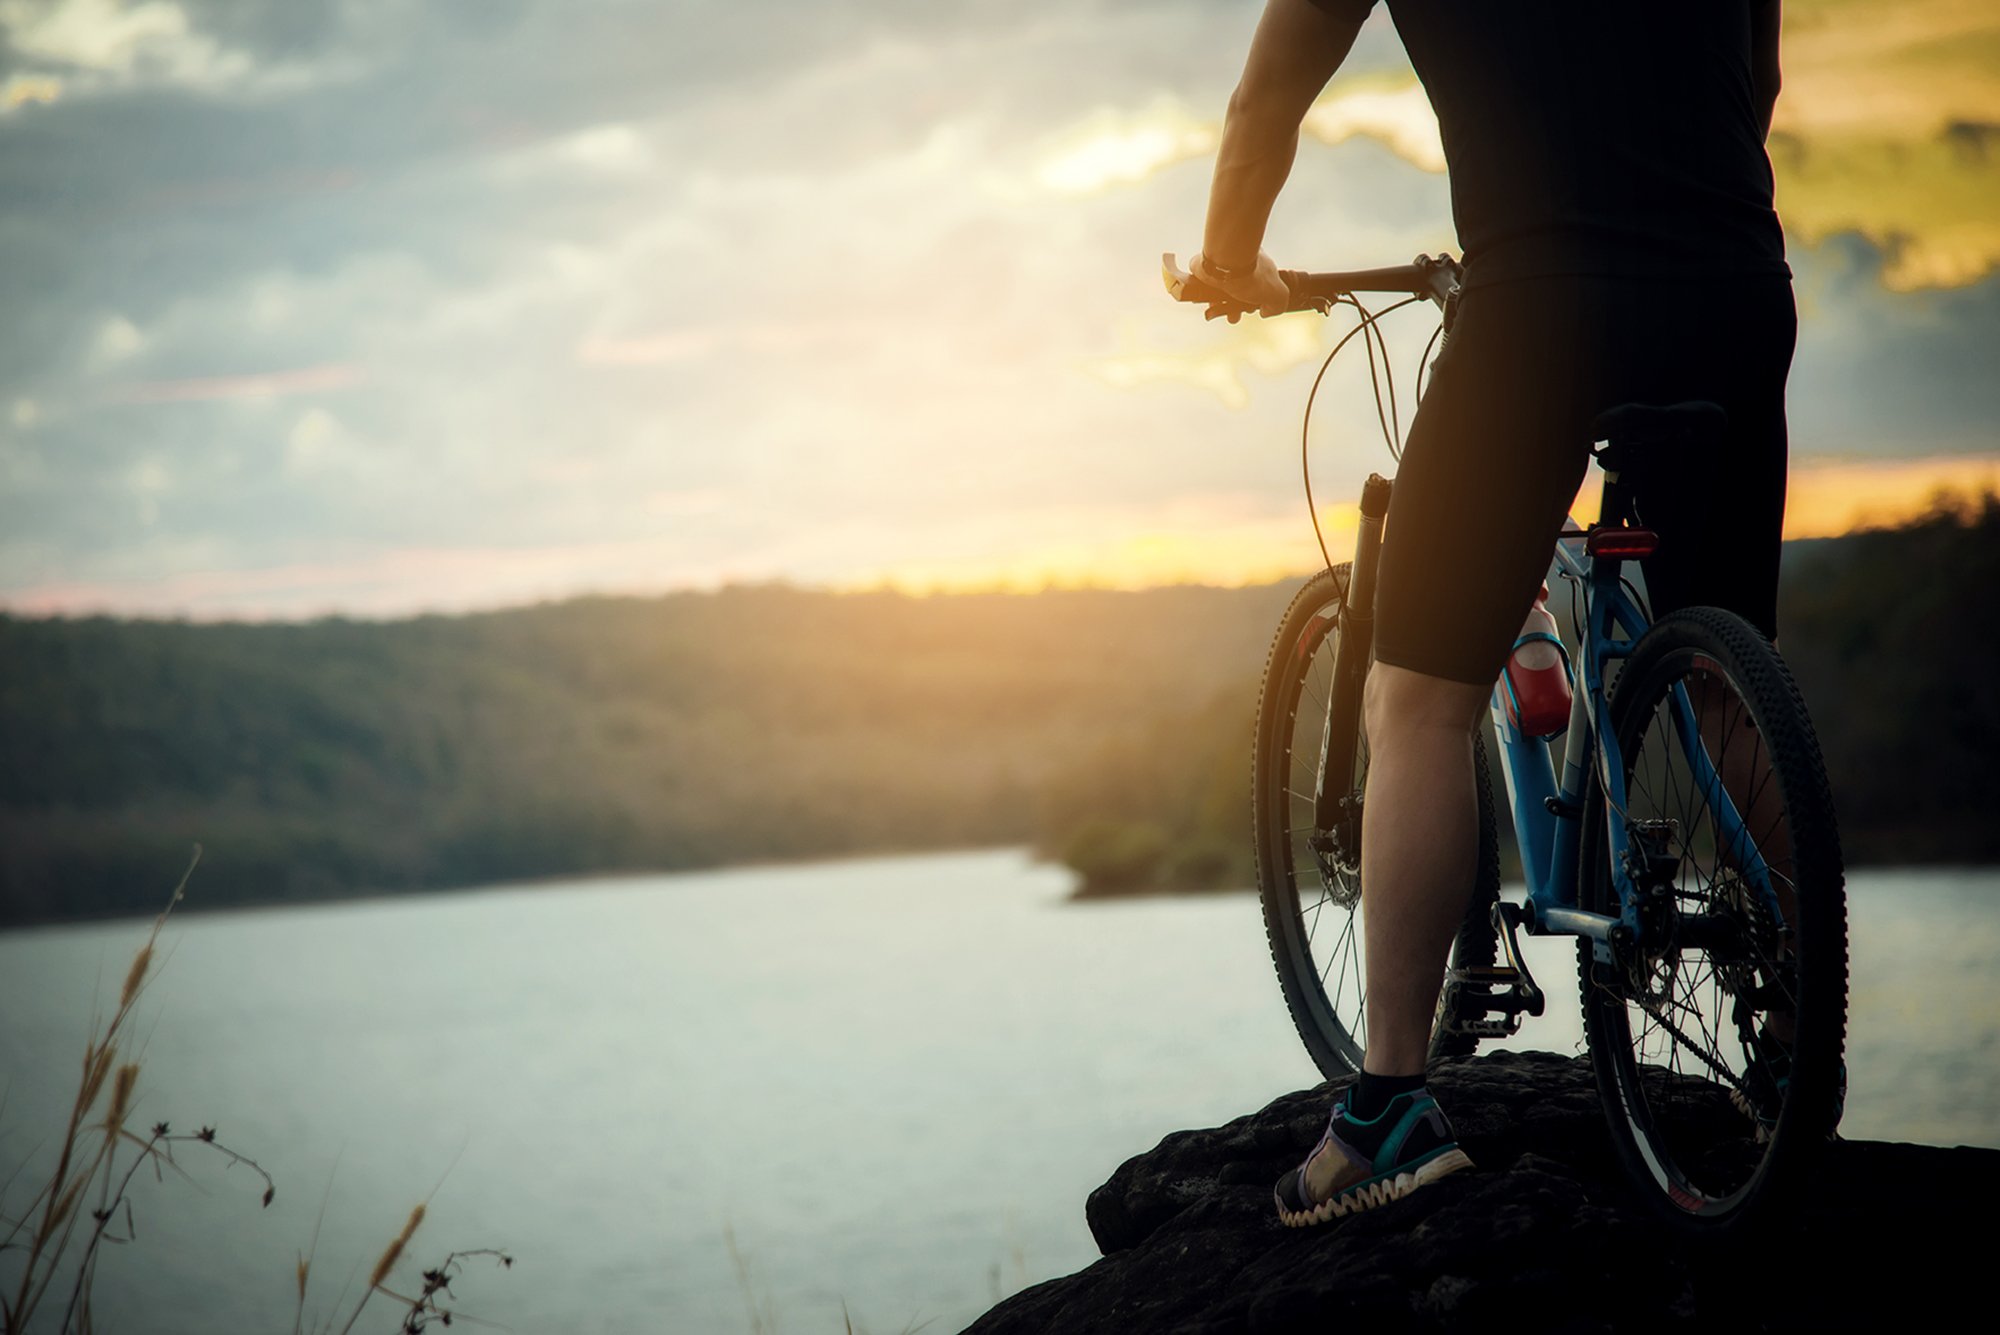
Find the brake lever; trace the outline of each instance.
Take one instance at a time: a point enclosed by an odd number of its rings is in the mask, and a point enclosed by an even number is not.
[[[1180,268],[1173,253],[1167,252],[1162,255],[1162,277],[1170,296],[1177,301],[1207,304],[1204,319],[1225,318],[1234,325],[1246,314],[1255,313],[1257,308],[1239,303]],[[1323,296],[1300,296],[1300,288],[1306,276],[1302,271],[1281,270],[1280,274],[1290,295],[1286,308],[1286,312],[1313,311],[1325,315],[1330,313],[1333,303]]]

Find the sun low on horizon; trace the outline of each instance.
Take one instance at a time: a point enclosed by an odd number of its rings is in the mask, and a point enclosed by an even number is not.
[[[1185,1],[1129,10],[1055,5],[787,7],[785,24],[732,5],[431,7],[156,0],[0,0],[0,279],[8,294],[0,393],[0,610],[216,618],[387,615],[766,580],[917,591],[1261,583],[1312,568],[1320,559],[1299,475],[1300,418],[1315,371],[1348,323],[1306,315],[1227,326],[1165,300],[1157,256],[1196,248],[1220,116],[1260,5]],[[1793,0],[1785,6],[1785,86],[1770,147],[1800,304],[1788,537],[1818,537],[1905,521],[2000,483],[2000,13],[1978,0]],[[1360,267],[1455,248],[1436,122],[1382,11],[1314,109],[1268,248],[1289,267]],[[1361,357],[1342,355],[1314,401],[1311,476],[1329,548],[1352,544],[1352,501],[1368,471],[1392,472]],[[1404,421],[1432,315],[1413,309],[1388,321]]]

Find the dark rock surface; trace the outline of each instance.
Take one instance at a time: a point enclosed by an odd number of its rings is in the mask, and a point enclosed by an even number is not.
[[[1030,1288],[997,1305],[969,1329],[982,1335],[1040,1332],[1430,1331],[1835,1330],[1956,1310],[1996,1270],[1994,1212],[2000,1193],[2000,1151],[1851,1141],[1829,1144],[1787,1215],[1721,1247],[1697,1245],[1663,1229],[1633,1195],[1616,1165],[1587,1058],[1501,1053],[1442,1064],[1431,1083],[1478,1170],[1458,1173],[1392,1205],[1313,1229],[1285,1230],[1274,1219],[1271,1184],[1318,1139],[1335,1084],[1293,1094],[1217,1129],[1178,1132],[1124,1165],[1089,1197],[1085,1213],[1105,1258],[1079,1273]]]

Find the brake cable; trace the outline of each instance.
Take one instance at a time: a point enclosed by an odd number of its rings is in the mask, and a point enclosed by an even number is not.
[[[1427,298],[1410,296],[1376,312],[1369,311],[1351,292],[1336,299],[1337,303],[1353,306],[1360,321],[1340,339],[1322,362],[1308,395],[1301,426],[1301,463],[1304,489],[1314,533],[1326,568],[1334,568],[1312,495],[1309,451],[1311,414],[1321,383],[1337,356],[1357,334],[1364,334],[1364,348],[1368,356],[1371,385],[1383,438],[1392,460],[1401,461],[1400,420],[1394,390],[1393,367],[1384,337],[1377,326],[1383,316]],[[1419,365],[1417,399],[1421,403],[1424,366],[1443,328],[1442,321],[1427,346]],[[1383,392],[1386,377],[1389,398],[1385,408]],[[1379,367],[1375,356],[1378,344],[1382,353]]]

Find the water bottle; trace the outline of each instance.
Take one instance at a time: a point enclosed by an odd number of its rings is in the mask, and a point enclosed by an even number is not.
[[[1556,633],[1556,622],[1547,607],[1549,588],[1545,582],[1529,611],[1523,628],[1503,669],[1502,682],[1506,717],[1511,725],[1527,737],[1551,737],[1565,730],[1570,716],[1572,693],[1566,658]]]

